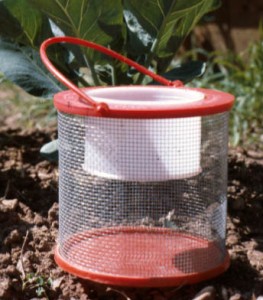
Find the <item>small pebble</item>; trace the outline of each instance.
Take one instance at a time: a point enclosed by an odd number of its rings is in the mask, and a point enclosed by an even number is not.
[[[256,300],[263,300],[263,296],[259,296],[259,298],[258,296]]]
[[[46,225],[44,225],[41,227],[41,231],[46,232],[50,231],[49,230]]]
[[[242,296],[238,293],[234,294],[233,296],[231,296],[229,300],[242,300]]]
[[[215,298],[216,292],[214,287],[212,286],[208,286],[203,289],[195,296],[193,300],[214,300]]]
[[[13,199],[11,200],[2,200],[2,203],[8,211],[12,211],[16,209],[18,205],[18,201],[17,199]]]
[[[232,234],[227,237],[227,242],[226,240],[227,245],[231,246],[234,245],[238,244],[239,240],[237,236],[238,235]]]
[[[60,286],[63,280],[64,280],[64,276],[60,276],[62,277],[57,278],[53,280],[52,279],[51,287],[54,291],[57,290]]]
[[[37,174],[39,179],[41,180],[45,180],[52,179],[53,175],[54,174],[50,173],[49,174],[42,171],[39,171]]]

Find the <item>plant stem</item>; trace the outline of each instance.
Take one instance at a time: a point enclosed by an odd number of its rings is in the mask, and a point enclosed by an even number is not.
[[[20,257],[21,265],[22,280],[25,280],[26,276],[25,274],[24,267],[23,258],[25,245],[26,245],[29,233],[28,229],[26,232],[26,235],[23,242],[21,249]]]
[[[112,85],[115,86],[116,86],[116,71],[114,66],[112,63],[111,67],[112,81]]]
[[[94,64],[88,59],[87,54],[86,56],[83,52],[84,60],[85,62],[87,67],[90,69],[93,81],[94,81],[94,85],[96,86],[100,86],[100,82],[98,78],[97,74],[95,70]]]

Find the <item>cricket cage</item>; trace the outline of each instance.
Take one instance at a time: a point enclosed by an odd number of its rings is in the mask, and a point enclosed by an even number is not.
[[[59,232],[58,243],[55,250],[55,260],[60,267],[69,272],[80,277],[110,285],[144,287],[161,287],[195,283],[218,275],[229,267],[229,257],[225,245],[227,201],[228,116],[234,100],[232,95],[219,91],[185,87],[179,80],[171,82],[113,51],[91,42],[69,37],[57,37],[46,40],[41,47],[41,57],[47,67],[69,90],[57,93],[54,98],[54,104],[58,112],[59,162]],[[154,84],[143,86],[127,86],[79,88],[65,78],[52,64],[46,54],[46,50],[50,45],[61,42],[75,44],[94,49],[121,61],[153,78]]]

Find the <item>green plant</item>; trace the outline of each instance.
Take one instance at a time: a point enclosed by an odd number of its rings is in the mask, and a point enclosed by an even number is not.
[[[92,41],[110,48],[154,71],[172,80],[178,79],[187,82],[202,74],[204,69],[204,62],[191,62],[171,68],[171,62],[186,36],[204,15],[218,7],[220,0],[117,0],[111,1],[103,0],[3,0],[0,3],[0,72],[4,73],[6,77],[33,95],[50,99],[54,94],[63,88],[59,82],[48,72],[41,62],[38,51],[42,42],[49,37],[61,35],[68,35]],[[49,49],[48,53],[50,58],[57,68],[76,84],[80,86],[138,84],[149,84],[149,78],[120,62],[92,50],[66,44],[59,44]]]
[[[46,71],[39,59],[38,50],[41,43],[44,39],[56,35],[68,35],[86,39],[111,48],[149,68],[161,74],[166,72],[176,52],[187,35],[203,15],[216,8],[219,4],[219,0],[144,0],[117,0],[113,1],[103,0],[92,1],[88,0],[2,0],[0,4],[0,69],[6,76],[29,92],[35,95],[49,98],[61,88],[60,84]],[[58,68],[79,85],[143,84],[147,82],[144,75],[137,73],[124,64],[88,49],[83,49],[63,44],[52,48],[49,55]],[[185,81],[189,80],[200,74],[201,65],[194,64],[192,69],[188,66],[187,73],[183,75]],[[169,75],[177,79],[178,70],[182,73],[183,66],[175,68]],[[82,70],[89,69],[92,75],[87,82]]]
[[[207,67],[205,73],[200,80],[191,82],[191,85],[223,90],[232,94],[236,97],[235,103],[230,115],[230,131],[231,143],[235,146],[240,145],[247,146],[253,143],[259,145],[260,137],[262,138],[263,88],[262,84],[263,80],[263,32],[260,28],[260,39],[250,44],[244,52],[238,55],[230,51],[227,53],[209,53],[198,48],[187,55],[196,57],[199,53],[207,57]]]
[[[43,276],[33,273],[27,273],[25,277],[22,284],[22,289],[25,290],[26,288],[32,290],[34,290],[37,296],[40,297],[44,297],[47,299],[48,299],[47,294],[47,290],[51,288],[52,283],[52,279],[51,278],[47,278]]]

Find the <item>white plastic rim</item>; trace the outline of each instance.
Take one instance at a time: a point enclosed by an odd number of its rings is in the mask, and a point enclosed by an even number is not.
[[[163,181],[167,180],[188,178],[196,175],[201,172],[200,162],[201,132],[201,117],[172,118],[150,119],[124,119],[108,118],[86,117],[85,122],[86,130],[84,170],[93,175],[106,178],[128,181]],[[123,88],[120,87],[116,88],[105,88],[92,90],[88,93],[94,100],[105,102],[111,106],[115,105],[122,106],[139,106],[144,107],[149,106],[153,107],[170,104],[177,105],[203,100],[204,95],[199,92],[169,88],[157,88],[141,87]]]
[[[183,104],[188,104],[199,101],[202,101],[205,97],[203,93],[196,91],[192,91],[188,89],[170,87],[144,86],[127,86],[125,87],[115,87],[95,89],[90,90],[86,91],[87,95],[97,102],[103,102],[107,104],[111,107],[125,107],[146,109],[147,108],[159,108],[167,106],[179,106]]]

